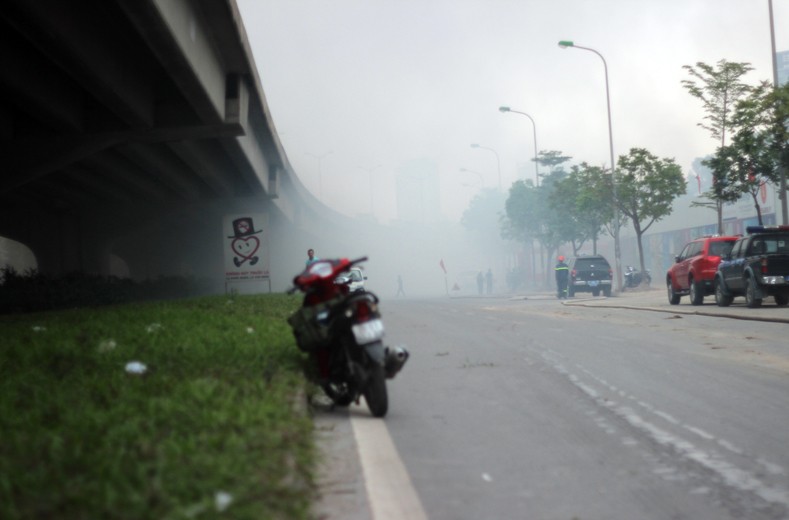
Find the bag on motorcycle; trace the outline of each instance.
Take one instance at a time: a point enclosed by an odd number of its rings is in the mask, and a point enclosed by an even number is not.
[[[329,345],[329,336],[328,325],[324,322],[328,316],[330,308],[334,302],[330,301],[311,306],[301,308],[291,315],[287,320],[293,331],[299,349],[305,352],[312,352]]]

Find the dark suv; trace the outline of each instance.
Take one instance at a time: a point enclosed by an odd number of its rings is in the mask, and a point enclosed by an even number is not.
[[[568,263],[570,274],[568,284],[568,296],[572,297],[577,292],[591,292],[593,296],[597,296],[602,292],[606,296],[611,296],[612,278],[612,270],[607,260],[602,255],[585,255],[571,258]]]
[[[726,256],[732,249],[733,244],[740,237],[736,236],[711,236],[702,237],[687,243],[680,254],[675,257],[675,263],[667,270],[666,281],[669,304],[676,305],[680,303],[681,296],[689,294],[691,305],[703,305],[704,296],[714,294],[713,281],[722,257]]]

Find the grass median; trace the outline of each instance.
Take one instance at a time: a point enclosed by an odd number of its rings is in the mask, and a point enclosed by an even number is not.
[[[304,392],[309,390],[302,375],[304,359],[296,347],[285,318],[300,305],[298,298],[281,295],[210,297],[172,302],[137,304],[0,317],[0,519],[45,518],[234,518],[307,518],[314,493],[314,470],[317,456],[311,419],[303,410]]]

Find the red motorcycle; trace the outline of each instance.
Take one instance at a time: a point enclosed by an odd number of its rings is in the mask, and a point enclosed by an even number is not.
[[[363,396],[372,415],[376,417],[384,417],[388,410],[388,399],[386,380],[395,377],[409,357],[408,351],[401,347],[390,348],[383,345],[384,327],[380,315],[377,295],[367,291],[350,292],[349,287],[351,280],[348,274],[351,267],[367,260],[367,256],[353,260],[346,259],[319,260],[311,264],[293,280],[294,286],[289,292],[301,291],[305,294],[302,307],[288,319],[300,350],[309,353],[314,363],[313,378],[336,405],[346,407]]]

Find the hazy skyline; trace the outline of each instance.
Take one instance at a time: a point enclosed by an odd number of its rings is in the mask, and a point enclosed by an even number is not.
[[[558,48],[558,40],[569,40],[602,53],[608,65],[615,156],[625,154],[631,147],[643,147],[662,157],[673,157],[687,174],[695,158],[714,152],[716,143],[697,123],[705,116],[699,101],[691,97],[679,83],[690,76],[681,66],[704,62],[713,64],[722,59],[751,63],[755,70],[745,78],[749,83],[772,79],[768,0],[623,0],[595,1],[433,0],[426,1],[366,0],[238,0],[273,121],[293,168],[307,188],[333,208],[348,215],[369,214],[372,199],[375,217],[386,222],[396,216],[394,174],[403,163],[426,158],[438,164],[442,214],[456,222],[478,189],[479,177],[460,168],[481,173],[486,188],[498,186],[497,157],[488,150],[470,148],[472,142],[497,151],[504,190],[517,179],[517,169],[524,166],[528,178],[533,178],[533,124],[523,115],[499,113],[502,104],[531,115],[536,123],[539,150],[556,150],[573,157],[572,163],[609,164],[609,155],[604,68],[599,56],[584,50]],[[777,51],[789,48],[789,0],[773,0]]]

